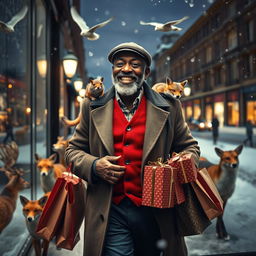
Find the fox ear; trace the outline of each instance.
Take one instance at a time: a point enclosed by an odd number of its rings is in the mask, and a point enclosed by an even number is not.
[[[48,198],[47,196],[44,196],[42,197],[38,200],[39,204],[43,207],[45,204]]]
[[[185,80],[180,83],[183,87],[188,83],[188,80]]]
[[[93,79],[89,79],[89,83],[93,84]]]
[[[234,151],[239,155],[242,151],[243,147],[243,146],[244,145],[240,145],[236,148],[235,149]]]
[[[173,82],[171,78],[167,77],[166,80],[166,84],[172,84]]]
[[[102,81],[100,82],[103,82],[104,78],[102,76],[100,80]]]
[[[40,161],[41,159],[41,158],[36,152],[35,154],[35,158],[36,162]]]
[[[25,206],[29,201],[27,198],[21,195],[20,196],[20,201],[23,206]]]
[[[216,147],[215,146],[215,151],[218,156],[221,157],[224,151]]]
[[[55,162],[57,158],[57,154],[56,153],[52,154],[49,158],[49,160],[53,161],[54,162]]]

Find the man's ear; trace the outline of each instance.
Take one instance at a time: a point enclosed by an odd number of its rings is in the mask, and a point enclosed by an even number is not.
[[[150,68],[147,66],[146,65],[145,72],[145,79],[149,77],[148,76],[150,75]]]

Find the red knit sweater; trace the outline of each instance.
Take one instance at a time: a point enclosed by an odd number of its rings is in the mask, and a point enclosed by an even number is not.
[[[137,110],[129,123],[115,98],[114,103],[113,124],[114,146],[115,156],[121,155],[122,157],[118,160],[117,164],[121,165],[126,167],[125,173],[118,183],[114,185],[113,194],[113,203],[119,204],[125,196],[129,197],[137,206],[141,205],[142,190],[141,181],[141,163],[142,159],[144,138],[146,122],[146,100],[145,96],[143,96]]]

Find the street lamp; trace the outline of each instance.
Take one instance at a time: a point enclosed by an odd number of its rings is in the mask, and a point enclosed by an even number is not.
[[[190,96],[191,92],[191,87],[190,86],[186,86],[184,89],[184,95],[186,96]]]
[[[69,78],[71,78],[75,75],[77,67],[78,62],[78,58],[71,52],[68,52],[68,54],[64,56],[62,62],[63,60],[63,66],[65,75]]]
[[[37,67],[39,75],[43,78],[45,78],[47,73],[47,61],[45,56],[40,56],[37,60]]]
[[[82,89],[83,85],[83,80],[78,76],[74,81],[74,86],[76,91],[78,92]]]
[[[79,96],[83,98],[84,97],[85,97],[86,90],[85,89],[81,89],[79,92]]]

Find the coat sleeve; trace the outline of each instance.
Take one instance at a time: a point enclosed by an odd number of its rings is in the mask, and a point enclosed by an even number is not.
[[[89,110],[90,106],[89,107],[90,103],[89,99],[85,99],[82,104],[80,116],[80,122],[77,126],[73,135],[69,142],[69,144],[65,152],[65,160],[67,164],[73,163],[73,173],[83,179],[87,181],[89,184],[92,183],[92,178],[91,171],[93,162],[98,158],[90,154],[89,137],[90,112]]]
[[[175,100],[176,106],[176,116],[174,120],[174,138],[172,148],[172,152],[174,152],[178,153],[184,151],[192,153],[196,165],[198,166],[200,154],[200,149],[198,145],[198,143],[193,137],[183,116],[181,104],[179,100],[177,100],[176,102]]]

